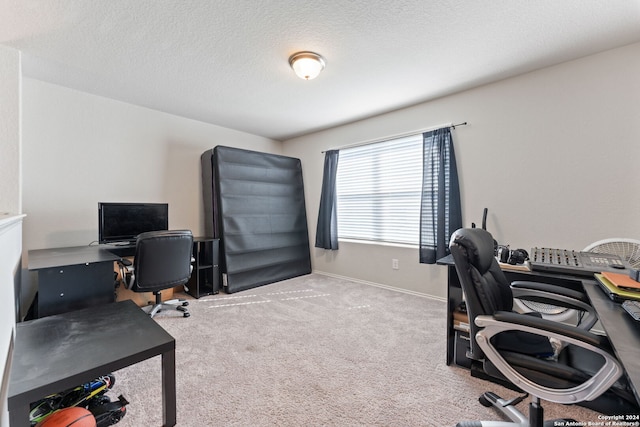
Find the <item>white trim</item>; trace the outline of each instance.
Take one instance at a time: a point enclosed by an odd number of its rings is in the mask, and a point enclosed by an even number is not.
[[[12,226],[17,223],[22,221],[23,218],[26,217],[26,214],[18,214],[0,213],[0,234],[2,234]]]
[[[414,291],[409,290],[391,286],[373,282],[366,281],[345,276],[338,275],[326,272],[315,270],[311,271],[315,274],[346,280],[353,282],[376,287],[407,294],[434,300],[442,302],[447,302],[446,298],[439,297]]]
[[[367,240],[347,238],[338,238],[339,242],[342,242],[355,244],[374,245],[395,247],[411,249],[419,249],[419,245],[414,244],[400,243],[372,240]]]

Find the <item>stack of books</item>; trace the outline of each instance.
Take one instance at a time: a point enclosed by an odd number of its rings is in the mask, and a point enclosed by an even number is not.
[[[595,276],[601,287],[612,301],[621,302],[629,299],[634,300],[640,300],[640,282],[638,282],[633,279],[627,274],[608,272],[604,272],[600,273],[596,273]]]
[[[466,312],[454,311],[453,314],[453,325],[454,329],[465,332],[469,332],[470,329],[468,316]]]

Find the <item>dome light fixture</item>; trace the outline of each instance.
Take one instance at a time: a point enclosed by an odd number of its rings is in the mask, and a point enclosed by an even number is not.
[[[316,78],[324,68],[326,63],[323,57],[316,53],[308,51],[304,51],[295,53],[289,57],[289,64],[296,74],[302,79],[309,80]]]

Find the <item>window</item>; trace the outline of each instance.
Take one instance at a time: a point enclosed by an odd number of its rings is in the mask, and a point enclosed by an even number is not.
[[[337,199],[338,237],[344,239],[352,239],[418,245],[420,230],[419,226],[422,176],[422,152],[423,140],[422,133],[378,143],[340,150],[336,183]]]

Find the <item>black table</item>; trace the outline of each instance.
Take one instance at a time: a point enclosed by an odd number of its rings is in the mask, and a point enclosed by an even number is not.
[[[127,300],[46,317],[17,324],[14,350],[10,376],[8,407],[11,427],[29,427],[29,404],[46,396],[82,384],[98,377],[158,355],[162,355],[163,426],[167,427],[176,425],[176,398],[175,339],[131,301]]]

